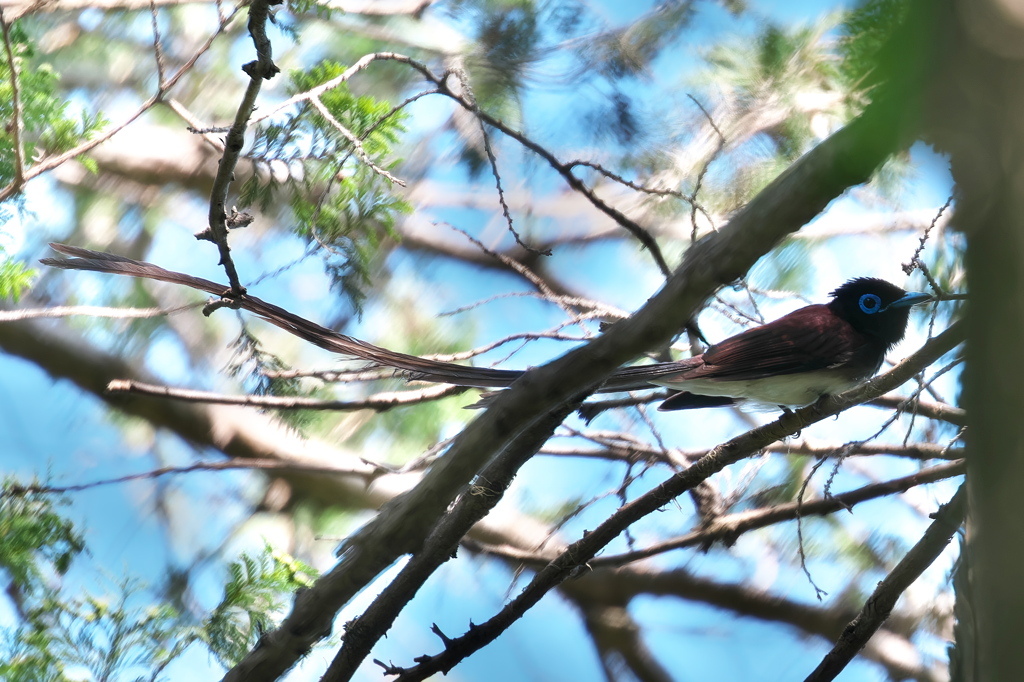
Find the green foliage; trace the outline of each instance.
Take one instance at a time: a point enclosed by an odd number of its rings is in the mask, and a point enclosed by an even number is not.
[[[327,185],[328,189],[320,203],[313,204],[300,195],[293,195],[290,205],[297,220],[296,229],[301,235],[327,245],[332,257],[326,260],[325,266],[335,290],[348,297],[355,310],[361,312],[374,266],[383,255],[382,249],[386,236],[397,242],[399,236],[393,229],[397,215],[411,212],[411,207],[405,200],[389,191],[381,177],[362,164],[349,176],[340,181],[326,176],[331,170],[323,166],[316,170],[327,171],[309,180]]]
[[[664,48],[671,44],[689,25],[694,15],[694,4],[689,2],[672,2],[663,4],[637,21],[623,28],[600,35],[593,40],[584,42],[579,48],[583,61],[603,75],[613,80],[642,75]]]
[[[64,674],[62,661],[53,649],[53,642],[48,632],[44,629],[23,626],[0,631],[0,680],[7,682],[71,682]]]
[[[767,507],[791,502],[796,499],[802,486],[807,473],[808,458],[804,456],[796,456],[782,460],[780,475],[775,484],[760,489],[750,496],[744,504],[752,508]]]
[[[909,5],[908,0],[867,0],[854,10],[848,13],[841,27],[843,38],[840,47],[843,58],[840,63],[841,71],[850,83],[861,88],[872,80],[872,75],[878,66],[879,53],[898,27],[908,15]]]
[[[453,425],[465,423],[474,414],[463,407],[477,400],[471,392],[457,396],[387,411],[374,415],[349,443],[354,443],[363,438],[382,438],[387,445],[388,461],[394,463],[405,462],[432,447]],[[386,325],[376,325],[382,332],[372,340],[382,346],[417,356],[459,353],[472,345],[474,329],[467,323],[456,325],[441,323],[423,310],[422,301],[415,296],[395,296],[382,301],[391,312]],[[408,390],[423,386],[410,385],[403,379],[389,379],[375,383],[374,390]],[[385,452],[380,446],[375,444],[375,450]]]
[[[96,680],[112,680],[138,666],[152,671],[152,680],[198,636],[184,623],[174,609],[166,605],[142,608],[131,606],[130,601],[137,588],[130,580],[121,583],[119,600],[113,606],[106,600],[90,596],[73,600],[62,600],[59,592],[46,584],[49,577],[65,575],[73,558],[85,550],[84,540],[69,521],[56,512],[53,495],[25,491],[32,488],[7,479],[0,497],[0,563],[12,581],[6,592],[15,599],[24,621],[19,627],[7,629],[0,638],[0,679],[21,682],[64,682],[66,666],[83,666]]]
[[[758,288],[780,291],[799,291],[806,290],[814,280],[815,271],[813,265],[813,243],[806,239],[786,238],[775,250],[769,258],[762,258],[749,273],[748,280]]]
[[[781,153],[791,160],[805,151],[812,141],[806,121],[808,106],[802,103],[816,99],[841,104],[846,92],[836,56],[822,37],[835,26],[834,17],[812,25],[785,29],[768,23],[752,41],[738,41],[712,48],[705,57],[710,68],[705,78],[717,86],[727,88],[744,112],[766,107],[766,113],[777,113],[781,122],[771,134]],[[843,119],[848,113],[838,106],[834,114]]]
[[[245,654],[281,607],[281,597],[311,584],[316,571],[300,561],[267,545],[256,555],[245,554],[232,564],[223,599],[203,624],[197,625],[168,603],[142,604],[140,584],[127,578],[118,585],[115,600],[91,595],[65,600],[59,591],[44,584],[47,577],[65,574],[73,558],[85,549],[84,542],[71,523],[56,512],[52,495],[26,491],[32,488],[7,479],[0,495],[0,564],[12,581],[6,592],[15,600],[23,620],[20,626],[0,631],[0,680],[7,682],[67,682],[66,669],[71,666],[84,668],[94,680],[159,680],[164,669],[194,643],[203,641],[226,666]]]
[[[0,248],[0,299],[18,301],[22,292],[29,287],[36,274],[35,270],[26,267],[24,263],[8,258],[4,249]]]
[[[523,84],[526,70],[538,58],[538,49],[542,38],[537,7],[531,2],[512,2],[508,3],[496,3],[492,10],[478,14],[477,47],[470,63],[474,92],[479,104],[490,113],[504,118],[513,111],[506,106],[517,99],[515,94]]]
[[[326,392],[320,391],[308,390],[300,379],[276,376],[276,373],[290,368],[281,358],[263,349],[258,339],[250,333],[248,329],[244,328],[233,344],[235,352],[226,369],[231,375],[242,379],[251,393],[261,396],[294,397],[329,397]],[[300,432],[312,426],[321,419],[324,413],[318,411],[285,409],[279,411],[280,418],[290,426]]]
[[[51,574],[64,575],[75,557],[84,550],[84,540],[71,522],[61,516],[55,509],[64,501],[54,499],[52,495],[28,492],[13,479],[8,478],[3,483],[0,495],[0,566],[7,573],[17,592],[27,597],[43,589],[46,576]]]
[[[289,0],[287,4],[290,11],[296,15],[300,15],[313,12],[318,19],[329,20],[337,10],[315,0]],[[297,32],[288,28],[282,28],[281,21],[274,21],[278,26],[284,32],[297,41]]]
[[[107,123],[101,115],[84,113],[75,116],[68,111],[69,102],[57,92],[59,77],[48,64],[33,64],[34,47],[27,35],[16,22],[11,28],[11,42],[18,68],[18,85],[22,116],[21,139],[26,166],[39,157],[58,154],[68,151],[103,128]],[[14,179],[16,166],[14,131],[14,94],[10,64],[5,56],[0,61],[0,120],[5,123],[0,129],[0,185],[6,185]]]
[[[348,298],[357,313],[361,310],[373,265],[381,255],[385,238],[398,239],[393,227],[398,216],[411,211],[411,206],[391,189],[390,181],[365,163],[351,141],[311,103],[303,102],[282,122],[266,126],[258,132],[251,157],[263,171],[253,175],[242,187],[241,198],[243,205],[257,204],[266,211],[284,186],[290,191],[288,203],[293,216],[295,233],[322,246],[329,255],[326,266],[334,287]],[[367,158],[376,166],[390,172],[398,163],[390,157],[403,129],[404,114],[385,101],[368,96],[355,96],[344,82],[318,97],[333,119],[359,140]],[[346,67],[328,60],[306,71],[292,72],[290,94],[303,93],[341,75]]]
[[[188,624],[174,608],[166,604],[141,606],[134,605],[140,586],[129,579],[119,584],[117,600],[113,602],[90,595],[80,599],[63,600],[54,595],[49,596],[31,614],[30,621],[41,636],[47,637],[49,653],[58,657],[62,665],[83,667],[97,680],[113,680],[133,675],[136,680],[158,680],[161,672],[189,646],[200,638],[200,630]],[[144,677],[137,676],[141,669],[150,674]]]
[[[316,570],[267,544],[262,553],[256,555],[244,554],[228,568],[231,578],[226,586],[223,600],[214,610],[204,628],[204,639],[220,662],[227,667],[235,665],[252,647],[263,633],[270,627],[273,614],[283,607],[282,595],[311,585],[316,576]]]

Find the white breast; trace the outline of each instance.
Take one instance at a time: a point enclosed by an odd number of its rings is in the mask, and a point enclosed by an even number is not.
[[[850,377],[849,373],[835,370],[823,370],[815,372],[791,374],[753,380],[729,380],[700,379],[677,381],[652,381],[652,383],[674,389],[706,396],[724,396],[755,401],[777,406],[791,406],[795,407],[808,405],[819,399],[822,395],[839,393],[855,386],[860,382]]]

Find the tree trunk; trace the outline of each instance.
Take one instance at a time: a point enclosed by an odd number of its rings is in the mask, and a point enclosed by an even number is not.
[[[1018,3],[980,0],[954,3],[956,12],[941,79],[936,82],[930,127],[939,146],[951,154],[953,172],[959,191],[955,223],[967,236],[967,265],[971,297],[968,313],[967,365],[964,378],[964,403],[968,411],[968,457],[969,513],[965,563],[969,579],[968,594],[957,584],[960,645],[953,659],[954,679],[980,681],[1019,680],[1024,672],[1024,657],[1018,641],[1024,630],[1024,515],[1020,507],[1024,497],[1024,399],[1020,388],[1024,375],[1024,13],[1005,9]]]

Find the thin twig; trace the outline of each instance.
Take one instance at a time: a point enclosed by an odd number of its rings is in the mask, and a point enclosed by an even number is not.
[[[696,218],[698,209],[697,197],[702,187],[704,179],[712,163],[727,144],[727,140],[709,112],[705,108],[692,94],[686,95],[694,102],[701,111],[718,137],[718,143],[713,151],[704,162],[699,172],[692,192],[688,200],[691,207],[691,242],[696,242],[698,230]],[[702,211],[706,217],[710,218],[706,211]]]
[[[163,88],[165,72],[164,58],[161,37],[158,24],[158,14],[155,0],[150,0],[151,24],[152,24],[154,52],[158,75],[158,88]]]
[[[920,260],[920,256],[923,251],[931,233],[938,221],[944,213],[951,205],[954,199],[954,195],[950,195],[946,201],[939,209],[929,225],[926,228],[919,239],[919,244],[915,250],[913,255],[909,262],[902,265],[903,272],[908,275],[912,274],[915,268],[922,267],[923,269],[924,265]],[[937,291],[941,289],[929,278],[932,283],[935,290]]]
[[[73,148],[58,155],[41,160],[25,171],[24,181],[30,180],[64,164],[68,161],[85,153],[117,134],[163,100],[164,96],[195,64],[201,56],[205,54],[231,21],[239,12],[242,6],[249,3],[242,3],[242,5],[236,6],[230,14],[223,18],[216,31],[197,50],[188,61],[179,68],[170,78],[166,80],[156,93],[143,103],[131,114],[119,124],[103,133],[85,141]],[[0,202],[6,201],[21,188],[14,183],[12,183],[0,190]]]
[[[540,450],[538,454],[547,456],[588,458],[625,462],[659,462],[673,466],[681,462],[693,461],[707,454],[708,450],[681,450],[672,448],[665,452],[649,444],[639,443],[624,445],[616,443],[602,443],[603,447],[595,448],[549,445]],[[930,443],[915,443],[904,446],[897,444],[880,444],[864,443],[850,451],[847,455],[868,457],[889,456],[925,461],[938,459],[952,461],[963,457],[963,449],[952,449],[948,444],[944,446]],[[765,447],[764,452],[788,455],[803,455],[819,458],[830,456],[843,446],[816,444],[801,441],[794,443],[780,443]]]
[[[525,243],[515,228],[511,211],[507,202],[496,157],[486,125],[480,117],[475,117],[478,124],[485,153],[488,159],[492,176],[495,182],[499,203],[508,228],[517,243],[529,252],[547,256],[553,254],[550,249],[538,249]],[[450,72],[459,80],[460,94],[478,110],[479,106],[468,80],[468,76],[462,69]]]
[[[818,602],[822,601],[823,596],[827,596],[828,592],[821,588],[814,579],[807,564],[803,531],[803,515],[804,496],[811,480],[816,472],[823,466],[827,459],[821,458],[813,464],[810,471],[804,478],[797,496],[795,515],[797,523],[797,549],[799,557],[801,570],[814,590]],[[831,498],[831,495],[826,495],[826,498]]]
[[[452,229],[460,233],[475,246],[482,251],[498,260],[533,284],[547,300],[553,303],[563,310],[575,323],[579,324],[585,335],[592,336],[591,332],[582,325],[582,319],[578,312],[569,305],[562,303],[565,299],[554,292],[543,278],[534,273],[529,267],[517,260],[501,253],[490,250],[480,241],[459,228],[452,226]]]
[[[316,463],[303,463],[273,459],[263,459],[237,458],[224,461],[198,462],[190,465],[161,467],[153,470],[83,483],[60,486],[38,484],[22,485],[13,485],[0,488],[0,497],[24,496],[34,494],[51,494],[58,495],[88,490],[99,487],[121,484],[139,480],[154,479],[168,475],[176,475],[204,471],[248,470],[336,474],[353,474],[353,470],[332,464]],[[389,471],[379,466],[381,473]]]
[[[195,134],[202,135],[203,139],[215,150],[219,153],[223,153],[224,147],[223,140],[216,135],[226,133],[231,129],[228,127],[207,127],[202,125],[202,122],[189,111],[181,102],[174,98],[169,98],[165,100],[166,105],[188,124],[187,130]]]
[[[462,94],[454,92],[448,82],[449,73],[438,76],[424,64],[398,53],[378,52],[364,56],[340,75],[304,93],[299,93],[267,113],[251,119],[250,124],[258,123],[293,105],[316,97],[348,80],[356,73],[364,69],[375,60],[390,60],[405,64],[416,70],[437,87],[438,91],[456,102],[479,119],[481,123],[499,130],[539,156],[561,175],[570,188],[582,194],[594,206],[636,237],[643,247],[650,252],[662,274],[667,278],[671,271],[655,239],[647,230],[618,210],[607,204],[585,183],[573,174],[572,167],[579,162],[564,163],[544,147],[530,138],[480,109],[473,101]]]

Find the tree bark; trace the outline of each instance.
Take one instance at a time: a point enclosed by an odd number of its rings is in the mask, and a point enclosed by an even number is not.
[[[967,591],[958,586],[958,649],[953,657],[954,680],[1019,680],[1024,663],[1018,637],[1024,630],[1024,585],[1020,579],[1024,556],[1024,518],[1019,505],[1024,496],[1024,404],[1020,387],[1024,374],[1024,117],[1024,14],[999,0],[953,3],[952,33],[945,44],[949,56],[936,86],[930,130],[939,147],[950,153],[959,194],[955,223],[967,236],[966,260],[971,296],[968,312],[967,366],[964,377],[964,400],[968,415],[967,449],[969,501],[966,565],[970,577]],[[977,618],[968,618],[967,600],[971,601]]]

